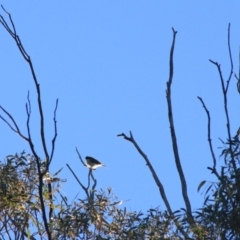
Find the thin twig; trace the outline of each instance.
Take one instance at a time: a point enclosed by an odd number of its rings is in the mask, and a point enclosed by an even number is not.
[[[83,160],[76,146],[76,151],[81,162],[82,162],[83,166],[87,167],[87,166]],[[89,169],[88,180],[88,185],[86,189],[88,190],[90,186],[90,173],[91,169]]]
[[[56,190],[59,194],[66,206],[67,208],[68,206],[68,204],[65,198],[60,192],[59,190]]]
[[[231,79],[233,74],[233,63],[231,50],[230,37],[230,28],[231,26],[229,22],[228,29],[228,47],[229,57],[231,68],[230,66],[230,71],[229,76],[227,82],[226,89],[226,93],[228,90],[228,89],[230,82]]]
[[[83,160],[76,146],[76,151],[80,160],[85,167],[87,167],[87,166]]]
[[[85,187],[84,186],[80,181],[76,175],[68,164],[66,164],[69,169],[72,173],[79,184],[85,192],[88,198],[89,198],[89,196],[88,189]]]
[[[198,96],[198,98],[202,104],[204,109],[205,109],[207,116],[208,119],[208,123],[207,127],[208,131],[207,136],[208,134],[208,140],[211,153],[213,161],[213,167],[211,168],[213,173],[218,177],[219,180],[220,178],[220,177],[216,169],[216,159],[214,151],[212,146],[211,131],[211,122],[210,113],[201,97]]]
[[[88,198],[93,199],[94,195],[94,192],[97,184],[97,180],[94,178],[93,174],[92,169],[89,169],[88,178],[88,185],[86,189],[89,190],[91,182],[91,177],[94,183],[91,190],[92,192],[90,193],[90,197]],[[87,167],[87,166],[83,160],[76,146],[76,151],[81,162],[82,162],[83,166]]]
[[[55,148],[55,144],[57,136],[57,125],[56,114],[58,106],[58,98],[56,101],[56,104],[54,112],[54,119],[53,117],[54,125],[54,132],[55,132],[54,136],[52,140],[52,149],[49,161],[49,165],[51,163],[53,156]]]
[[[28,142],[29,142],[29,139],[22,134],[17,124],[11,114],[6,111],[2,106],[0,106],[0,110],[1,108],[5,114],[10,118],[14,125],[16,129],[14,129],[11,125],[5,118],[0,115],[0,117],[11,129],[13,131],[19,135],[21,137]]]

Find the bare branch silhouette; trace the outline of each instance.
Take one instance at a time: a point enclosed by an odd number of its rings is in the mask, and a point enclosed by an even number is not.
[[[80,181],[74,172],[68,164],[66,164],[69,169],[72,173],[79,184],[85,192],[88,198],[89,198],[88,188],[85,187]]]
[[[97,181],[94,177],[93,174],[93,170],[91,169],[89,169],[88,178],[88,182],[87,187],[84,186],[73,171],[67,163],[67,165],[68,167],[82,188],[85,192],[88,198],[91,202],[94,200],[94,195],[95,189],[97,185]],[[83,160],[76,146],[76,151],[80,160],[83,165],[83,166],[87,167],[87,166]],[[93,180],[93,184],[90,190],[91,180],[91,179]]]
[[[2,15],[0,15],[0,22],[3,26],[9,33],[12,37],[17,45],[21,53],[25,60],[28,64],[30,68],[31,72],[35,85],[37,93],[38,109],[39,109],[40,119],[40,133],[43,149],[45,154],[45,158],[49,160],[49,155],[47,150],[45,137],[44,128],[44,118],[41,100],[41,96],[40,85],[37,80],[37,79],[33,66],[32,62],[30,57],[25,50],[18,35],[17,34],[15,26],[12,19],[11,14],[6,11],[2,5],[1,6],[2,8],[8,16],[10,20],[13,30],[10,28],[4,19]]]
[[[213,167],[211,169],[212,171],[218,178],[220,181],[220,177],[216,169],[216,159],[212,144],[211,133],[211,122],[210,113],[201,97],[198,96],[198,98],[202,104],[204,109],[205,109],[208,119],[208,123],[207,127],[208,131],[207,136],[208,134],[208,140],[211,153],[213,161]]]
[[[80,160],[85,167],[87,167],[87,166],[83,160],[76,146],[76,151]]]
[[[240,47],[239,49],[239,64],[238,75],[237,77],[236,72],[234,75],[237,81],[237,85],[236,83],[237,86],[237,89],[240,95]]]
[[[163,185],[159,179],[150,161],[147,156],[141,149],[138,145],[133,136],[132,132],[130,130],[130,137],[127,136],[123,133],[117,135],[118,137],[122,137],[126,140],[131,142],[140,154],[144,159],[152,174],[156,184],[157,184],[161,196],[170,215],[173,215],[173,212],[166,196],[165,191]]]
[[[88,184],[87,189],[89,189],[91,182],[90,184],[91,180],[90,182],[91,179],[91,177],[94,183],[92,187],[92,191],[94,191],[96,187],[97,183],[97,181],[94,177],[92,171],[92,169],[89,169],[88,180]],[[82,162],[83,166],[87,167],[86,163],[84,162],[77,148],[76,147],[76,151],[81,162]]]
[[[15,130],[12,126],[4,117],[0,115],[0,117],[11,129],[13,131],[19,135],[21,136],[19,137],[21,137],[28,142],[29,142],[29,139],[22,134],[17,124],[11,114],[5,110],[2,106],[0,106],[0,110],[1,108],[3,112],[10,118],[13,123],[15,127]]]
[[[176,165],[179,175],[181,183],[182,189],[182,193],[186,208],[188,219],[190,225],[194,224],[194,220],[192,216],[192,213],[191,204],[189,200],[187,189],[187,185],[184,174],[181,164],[181,162],[179,154],[177,141],[174,124],[173,117],[172,107],[171,98],[171,88],[173,77],[174,69],[173,60],[173,56],[175,44],[175,40],[177,32],[172,27],[173,35],[173,39],[172,46],[170,52],[170,60],[169,79],[167,83],[167,87],[166,94],[168,109],[168,115],[169,119],[171,136],[174,155]]]
[[[130,137],[126,136],[126,134],[122,133],[117,135],[118,137],[122,137],[126,140],[132,143],[137,150],[144,159],[146,163],[146,164],[150,170],[150,171],[152,174],[156,184],[158,186],[160,194],[163,200],[168,212],[170,215],[170,216],[174,217],[174,214],[172,210],[166,195],[165,192],[164,187],[157,175],[150,161],[147,156],[141,149],[138,145],[133,136],[132,132],[130,130]],[[183,235],[186,239],[188,239],[188,235],[187,234],[178,223],[174,218],[174,221],[179,230]]]
[[[231,151],[230,153],[231,157],[231,162],[233,166],[236,175],[237,173],[237,169],[232,148],[233,148],[231,141],[232,138],[231,133],[230,120],[229,118],[227,97],[228,89],[233,73],[233,64],[231,51],[230,38],[230,23],[228,26],[228,47],[230,63],[231,67],[230,66],[230,71],[228,79],[226,81],[226,85],[222,74],[221,65],[217,62],[214,61],[210,59],[208,60],[217,67],[221,83],[224,101],[224,107],[227,124],[226,123],[227,128],[227,132]]]
[[[173,56],[175,44],[175,40],[177,32],[172,27],[173,35],[173,39],[171,48],[170,53],[170,60],[169,79],[167,83],[167,87],[166,94],[168,106],[168,113],[171,132],[172,141],[175,160],[176,166],[178,170],[182,187],[182,193],[186,207],[187,219],[188,223],[192,226],[196,224],[195,223],[192,214],[191,205],[188,196],[187,190],[187,186],[183,171],[181,165],[180,157],[179,157],[177,141],[174,127],[171,100],[171,86],[173,78]],[[119,136],[124,137],[124,139],[129,141],[133,144],[140,154],[145,160],[147,164],[159,189],[160,193],[161,196],[170,215],[173,216],[173,212],[172,211],[169,203],[166,196],[163,185],[161,183],[155,171],[146,155],[137,144],[133,137],[133,136],[130,130],[130,137],[126,136],[124,133],[116,135]],[[181,232],[185,238],[189,238],[187,234],[178,223],[176,220],[175,223],[178,228]]]
[[[40,136],[43,149],[45,155],[46,163],[46,167],[45,171],[41,172],[40,158],[36,152],[34,146],[31,136],[30,128],[31,104],[29,97],[29,92],[28,95],[28,101],[26,105],[27,119],[27,124],[28,138],[23,135],[20,131],[15,121],[11,115],[2,107],[1,108],[8,116],[14,124],[15,130],[12,126],[6,119],[1,116],[0,117],[12,130],[20,135],[23,139],[27,141],[34,156],[37,164],[38,173],[39,177],[39,184],[38,188],[41,207],[45,229],[47,233],[48,239],[52,240],[51,239],[51,233],[48,226],[48,221],[46,215],[46,211],[43,198],[43,194],[42,190],[43,186],[43,175],[48,172],[50,163],[53,157],[55,147],[55,143],[57,135],[56,113],[58,104],[58,100],[57,99],[54,114],[54,128],[55,132],[54,136],[52,140],[52,146],[50,158],[48,153],[45,136],[44,125],[44,118],[43,109],[42,105],[41,98],[40,84],[38,83],[34,68],[30,57],[23,46],[20,39],[18,35],[13,21],[10,13],[6,11],[4,7],[1,5],[3,11],[7,14],[10,21],[10,27],[1,14],[0,16],[0,22],[13,39],[17,46],[24,59],[28,64],[32,75],[37,93],[37,97],[38,109],[40,117]],[[49,221],[51,221],[52,211],[53,211],[52,206],[52,195],[51,182],[48,185],[48,190],[50,201]]]
[[[52,140],[52,149],[49,161],[49,165],[51,163],[53,156],[55,148],[55,144],[57,136],[57,125],[56,114],[58,106],[58,100],[57,98],[54,112],[54,119],[53,117],[54,125],[54,129],[55,133],[54,136]]]

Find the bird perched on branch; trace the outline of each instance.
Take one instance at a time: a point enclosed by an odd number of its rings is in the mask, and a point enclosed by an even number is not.
[[[92,157],[86,156],[86,166],[91,169],[94,170],[99,167],[103,166],[106,167],[106,166],[94,158]]]

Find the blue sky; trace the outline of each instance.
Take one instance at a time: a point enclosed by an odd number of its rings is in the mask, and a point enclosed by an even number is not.
[[[169,54],[172,41],[172,27],[178,31],[174,55],[175,71],[172,89],[172,96],[175,125],[182,164],[188,184],[188,190],[193,209],[200,207],[203,202],[203,195],[197,192],[198,184],[203,180],[215,180],[206,167],[213,166],[207,140],[207,117],[197,97],[202,97],[211,113],[212,121],[212,139],[220,167],[222,161],[219,157],[222,145],[218,138],[226,139],[226,120],[224,116],[220,82],[216,67],[209,62],[209,58],[222,64],[223,77],[228,77],[230,67],[227,45],[227,26],[231,22],[231,42],[234,65],[234,71],[238,73],[239,29],[239,15],[240,3],[236,1],[229,2],[209,1],[102,1],[51,1],[31,2],[27,1],[13,2],[3,0],[2,4],[11,14],[24,47],[31,57],[41,87],[48,144],[50,150],[53,133],[53,112],[56,98],[59,98],[59,106],[57,114],[58,134],[56,149],[52,166],[52,173],[64,166],[61,177],[68,179],[61,192],[71,199],[78,193],[83,197],[83,192],[67,168],[66,163],[70,165],[83,183],[87,182],[87,171],[78,159],[75,149],[76,146],[83,157],[87,155],[97,158],[107,166],[94,172],[98,180],[98,189],[112,187],[116,195],[123,200],[128,200],[123,205],[132,210],[145,210],[157,206],[166,209],[151,175],[144,161],[131,144],[121,138],[117,138],[117,134],[131,130],[135,139],[149,158],[165,188],[166,193],[174,211],[183,206],[180,184],[174,161],[167,114],[167,105],[165,93],[169,70]],[[32,115],[31,126],[33,130],[35,145],[39,154],[44,156],[39,139],[39,128],[35,89],[28,66],[21,56],[14,42],[4,29],[0,26],[0,60],[1,70],[0,93],[0,103],[14,116],[22,131],[26,134],[26,119],[25,106],[28,89],[32,103]],[[0,141],[1,149],[0,158],[24,150],[29,151],[27,144],[9,129],[2,121],[0,127],[1,136]],[[232,78],[229,91],[229,109],[232,121],[231,129],[233,134],[237,131],[239,112],[237,107],[239,96],[236,87],[236,79]]]

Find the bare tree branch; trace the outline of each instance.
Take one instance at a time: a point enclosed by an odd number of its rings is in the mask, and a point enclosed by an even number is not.
[[[126,140],[131,142],[140,154],[144,159],[146,163],[146,164],[150,170],[150,171],[152,174],[156,184],[158,186],[160,194],[163,200],[169,214],[173,217],[174,215],[166,195],[165,192],[164,187],[157,175],[150,161],[147,156],[141,149],[138,145],[133,136],[132,132],[130,130],[130,137],[126,136],[126,134],[122,133],[117,135],[118,137],[122,137]],[[187,234],[178,223],[178,222],[174,220],[176,225],[186,239],[188,239],[188,235]]]
[[[221,83],[224,100],[224,106],[225,114],[227,122],[226,127],[227,125],[227,131],[229,142],[230,147],[231,151],[231,162],[233,166],[235,174],[237,174],[237,169],[232,148],[233,148],[231,141],[232,138],[231,133],[230,120],[229,118],[227,97],[228,89],[233,72],[233,64],[231,51],[230,40],[230,23],[228,26],[228,47],[230,63],[231,67],[230,66],[230,71],[229,76],[226,82],[226,86],[225,87],[224,79],[222,75],[221,66],[218,62],[215,62],[210,59],[208,60],[217,67]]]
[[[226,123],[227,128],[228,140],[230,157],[231,157],[230,163],[232,164],[235,176],[236,176],[236,183],[239,187],[240,183],[240,177],[238,173],[238,169],[236,164],[234,156],[234,152],[236,151],[238,146],[235,149],[232,139],[231,131],[230,122],[228,110],[228,104],[227,100],[228,89],[233,72],[233,64],[231,51],[230,38],[230,24],[229,22],[228,29],[228,49],[230,62],[231,68],[230,66],[230,71],[229,76],[226,82],[226,87],[223,78],[220,64],[211,60],[208,60],[212,63],[217,67],[221,83],[222,87],[223,96],[224,100],[224,107],[227,124]],[[238,80],[237,84],[237,88],[240,93],[240,79],[235,76]],[[239,200],[240,198],[240,190],[238,187],[237,193]],[[240,73],[240,67],[239,69],[239,75]]]
[[[57,126],[56,113],[58,105],[58,100],[57,98],[54,112],[54,119],[53,117],[54,125],[54,136],[52,140],[52,149],[49,161],[47,158],[46,163],[46,171],[50,170],[49,169],[49,166],[52,160],[55,148],[55,144],[57,136]],[[54,209],[53,207],[52,190],[52,185],[50,181],[48,184],[48,187],[49,197],[50,203],[49,218],[50,222],[52,221],[53,209]]]
[[[66,164],[69,169],[72,173],[79,184],[85,192],[88,198],[89,198],[88,188],[85,187],[80,181],[76,175],[68,164]]]
[[[27,99],[28,101],[26,104],[27,122],[27,128],[29,141],[29,145],[32,152],[36,160],[38,172],[39,182],[38,191],[39,189],[39,196],[43,214],[43,218],[45,226],[46,229],[47,221],[46,212],[44,203],[43,194],[43,176],[48,172],[49,166],[48,159],[46,159],[46,165],[44,170],[41,170],[40,158],[35,150],[33,142],[31,136],[30,124],[31,108],[31,103],[30,99],[29,92],[28,93]],[[51,184],[50,182],[48,185],[50,200],[51,204],[52,203]],[[51,220],[50,216],[52,215],[52,211],[50,206],[49,217],[50,222]],[[51,235],[50,230],[49,232],[50,233],[46,232]]]
[[[56,114],[58,106],[58,98],[56,101],[56,104],[54,112],[54,116],[53,120],[54,122],[54,130],[55,132],[54,136],[52,140],[52,149],[49,161],[49,165],[51,163],[53,156],[55,148],[55,144],[57,136],[57,125]]]
[[[94,197],[95,189],[97,184],[97,180],[94,178],[93,174],[93,170],[91,169],[89,169],[89,178],[91,176],[92,179],[94,183],[91,189],[90,196],[91,205],[94,201]],[[90,184],[90,179],[89,182]]]
[[[87,166],[83,160],[76,146],[76,151],[80,160],[85,167],[87,167]]]
[[[235,72],[235,75],[234,75],[237,80],[237,89],[240,95],[240,47],[239,50],[239,64],[238,77]]]
[[[170,52],[170,66],[169,79],[167,83],[166,98],[167,98],[168,110],[168,115],[169,119],[170,127],[172,142],[173,149],[176,166],[178,171],[181,183],[182,189],[182,193],[185,204],[188,217],[188,222],[189,220],[190,225],[194,224],[194,220],[192,216],[192,213],[191,204],[189,200],[187,189],[187,184],[185,178],[184,173],[182,169],[181,163],[178,150],[177,137],[176,139],[175,129],[174,125],[172,108],[171,97],[171,84],[172,84],[174,68],[173,63],[173,56],[175,44],[175,40],[177,32],[172,27],[173,35],[173,39],[172,46]]]
[[[122,137],[126,140],[131,142],[140,154],[143,157],[153,176],[153,178],[159,189],[160,194],[170,215],[173,215],[173,212],[166,196],[164,188],[155,171],[151,164],[151,163],[147,156],[141,149],[136,142],[133,136],[131,130],[130,132],[130,137],[127,136],[123,133],[117,135],[118,137]]]
[[[40,118],[40,134],[42,145],[45,154],[46,164],[47,162],[45,171],[41,173],[40,159],[35,150],[34,145],[31,138],[30,128],[29,124],[31,112],[31,108],[29,96],[28,92],[28,103],[26,104],[27,118],[27,122],[28,138],[24,137],[20,132],[15,122],[9,113],[5,112],[10,118],[14,124],[16,128],[15,130],[2,116],[1,119],[6,122],[13,131],[18,133],[21,137],[28,141],[29,145],[36,160],[39,176],[39,184],[38,188],[43,218],[45,229],[47,233],[48,239],[52,240],[51,239],[51,233],[49,229],[48,224],[44,202],[42,193],[43,184],[42,179],[43,181],[43,175],[48,171],[50,163],[52,159],[54,151],[57,134],[56,116],[56,112],[58,103],[58,99],[56,102],[56,105],[54,113],[54,120],[55,134],[52,143],[51,159],[49,159],[49,155],[47,149],[45,137],[44,124],[44,118],[42,105],[41,100],[40,84],[38,83],[31,59],[25,50],[18,35],[17,34],[15,26],[10,13],[9,14],[1,4],[1,6],[4,12],[8,15],[11,24],[12,30],[9,26],[2,15],[0,15],[0,22],[14,40],[24,59],[28,64],[30,68],[31,72],[35,85],[37,93],[37,97],[38,107]],[[52,197],[51,182],[48,186],[50,201],[52,204]],[[49,217],[49,221],[51,221],[52,211],[52,206],[50,206]]]
[[[20,137],[21,137],[28,142],[29,142],[29,139],[22,134],[19,128],[11,114],[6,111],[2,106],[0,106],[0,110],[1,108],[5,114],[10,118],[13,123],[15,127],[15,130],[11,125],[5,118],[0,115],[0,117],[11,129],[11,130],[20,135]]]
[[[201,97],[198,96],[198,98],[202,104],[204,109],[205,109],[208,119],[208,140],[211,153],[213,161],[213,167],[211,169],[214,174],[218,177],[219,180],[220,178],[220,177],[216,169],[216,159],[215,154],[213,150],[212,144],[211,133],[211,120],[209,111],[206,106],[204,102]]]
[[[97,184],[97,180],[94,178],[93,174],[92,169],[89,169],[88,178],[88,186],[86,187],[87,191],[89,190],[91,182],[91,177],[94,183],[92,187],[90,195],[87,195],[89,199],[93,200],[94,196],[94,192]],[[87,166],[83,160],[76,146],[76,151],[81,162],[82,162],[83,166],[87,167]]]
[[[80,160],[83,165],[83,166],[87,167],[87,166],[83,160],[76,146],[76,151]],[[88,184],[87,189],[89,189],[91,181],[90,182],[91,178],[90,177],[91,169],[89,169],[88,180]]]
[[[181,165],[180,157],[179,157],[177,141],[175,131],[173,119],[172,107],[171,100],[171,86],[173,78],[173,57],[175,42],[175,40],[177,32],[172,27],[173,35],[173,40],[170,52],[170,68],[169,79],[167,83],[167,87],[166,94],[168,106],[168,113],[172,140],[176,166],[179,174],[182,187],[182,193],[184,200],[186,206],[187,218],[188,223],[192,226],[195,225],[195,222],[192,215],[191,205],[188,196],[187,190],[187,186],[183,171]],[[174,216],[170,206],[170,205],[165,194],[164,188],[157,176],[154,169],[151,164],[148,158],[147,157],[137,144],[133,137],[132,133],[130,131],[130,137],[127,136],[123,133],[116,136],[122,136],[126,140],[131,142],[142,156],[145,160],[147,164],[159,189],[162,198],[165,204],[170,215]],[[175,223],[178,228],[186,239],[190,239],[189,238],[186,232],[179,225],[177,221],[175,221]]]
[[[83,160],[76,146],[76,151],[80,160],[83,165],[83,166],[87,167],[87,166]],[[88,180],[88,185],[86,189],[89,189],[90,185],[90,170],[92,169],[89,169]]]
[[[28,94],[27,98],[28,102],[26,104],[27,121],[27,127],[29,143],[30,148],[36,160],[38,168],[38,172],[40,176],[41,175],[40,166],[39,160],[38,162],[39,157],[36,152],[34,146],[31,136],[30,125],[31,108],[31,104],[29,96],[29,91]],[[47,173],[46,172],[46,169],[45,172],[43,174]]]
[[[1,23],[4,27],[9,33],[15,41],[22,55],[26,61],[28,60],[29,56],[26,52],[22,44],[21,45],[21,41],[16,32],[15,26],[12,19],[11,14],[6,11],[3,6],[2,4],[1,6],[2,8],[8,16],[10,20],[13,30],[13,32],[10,28],[2,16],[0,14],[0,19],[1,19],[0,21]]]
[[[49,155],[47,150],[45,137],[44,128],[44,119],[42,106],[41,99],[40,85],[37,80],[37,79],[33,66],[30,56],[27,54],[24,48],[18,35],[17,34],[15,26],[12,19],[11,14],[6,11],[2,5],[1,4],[2,8],[8,16],[10,20],[13,30],[13,32],[10,28],[2,16],[0,14],[0,22],[9,33],[12,37],[17,45],[21,53],[25,60],[28,64],[30,68],[35,85],[37,93],[38,106],[40,117],[40,133],[43,149],[45,154],[45,158],[49,160]]]
[[[231,79],[233,74],[233,63],[231,50],[230,35],[231,35],[230,32],[230,26],[231,26],[229,22],[228,29],[228,45],[229,57],[231,68],[230,66],[230,71],[229,76],[227,82],[226,91],[227,93],[230,82]]]

